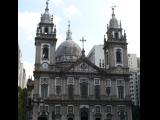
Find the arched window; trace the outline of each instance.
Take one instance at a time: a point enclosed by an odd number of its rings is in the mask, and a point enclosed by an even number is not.
[[[45,34],[48,34],[48,27],[45,27]]]
[[[108,52],[108,50],[106,53],[106,63],[108,66],[109,62]]]
[[[115,32],[115,39],[118,39],[118,32]]]
[[[122,55],[121,51],[122,53],[121,49],[117,49],[116,52],[116,62],[118,63],[122,63]]]
[[[48,59],[49,53],[49,49],[48,45],[44,45],[43,47],[42,58],[44,59]]]

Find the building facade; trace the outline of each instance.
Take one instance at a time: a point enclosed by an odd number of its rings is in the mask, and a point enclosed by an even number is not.
[[[21,60],[22,56],[21,50],[20,49],[18,44],[18,86],[20,86],[22,88],[26,87],[25,86],[26,73],[22,62]]]
[[[130,77],[130,92],[132,101],[135,106],[140,106],[140,69],[135,70],[137,71],[131,71],[131,75],[132,74]]]
[[[94,46],[91,50],[87,56],[90,61],[97,66],[102,67],[100,68],[104,68],[104,54],[103,45],[94,45]]]
[[[128,65],[131,71],[132,68],[133,70],[137,69],[138,65],[138,62],[136,54],[128,54]]]
[[[41,20],[38,25],[35,40],[36,55],[35,56],[34,83],[32,92],[33,96],[31,97],[32,101],[30,112],[31,117],[28,117],[34,120],[132,120],[131,100],[129,90],[129,71],[127,57],[127,49],[126,34],[122,34],[122,30],[121,25],[119,25],[114,13],[114,7],[113,10],[112,17],[110,20],[109,26],[106,33],[109,39],[104,39],[104,46],[103,50],[105,67],[101,68],[92,63],[85,55],[85,51],[83,47],[82,50],[72,39],[72,33],[70,29],[70,24],[68,25],[68,29],[66,33],[66,40],[60,44],[56,51],[55,49],[57,40],[56,35],[56,26],[53,22],[53,16],[49,15],[48,2],[46,2],[46,6],[44,14],[41,15]]]
[[[129,70],[131,74],[130,79],[130,93],[132,101],[132,103],[136,106],[140,106],[140,58],[137,57],[136,54],[128,54],[128,60]]]
[[[137,61],[137,67],[140,68],[140,58],[138,56]]]

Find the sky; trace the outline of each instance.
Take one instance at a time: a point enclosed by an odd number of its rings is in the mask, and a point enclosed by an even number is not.
[[[83,36],[86,41],[84,44],[85,54],[87,55],[94,45],[103,44],[105,34],[107,30],[107,23],[108,25],[111,18],[112,10],[112,6],[116,6],[114,13],[119,22],[121,19],[122,28],[126,31],[128,46],[128,53],[132,53],[137,55],[137,57],[140,57],[140,0],[49,0],[49,13],[53,15],[53,22],[56,24],[58,41],[57,42],[56,49],[66,38],[66,34],[68,22],[70,19],[70,28],[72,32],[72,38],[81,48],[83,44],[79,41]],[[41,14],[43,14],[45,10],[46,4],[46,0],[18,0],[18,43],[22,53],[22,61],[26,70],[26,80],[29,76],[33,77],[33,73],[35,60],[35,46],[34,41],[35,43],[36,30],[37,26],[40,21]]]

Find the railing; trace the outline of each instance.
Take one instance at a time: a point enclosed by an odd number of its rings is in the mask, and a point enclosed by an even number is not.
[[[55,37],[56,37],[56,34],[54,33],[49,34],[41,33],[36,33],[37,37],[38,37],[38,36],[47,38],[52,37],[50,38]]]

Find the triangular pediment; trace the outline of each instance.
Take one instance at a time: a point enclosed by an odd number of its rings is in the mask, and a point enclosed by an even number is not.
[[[100,68],[91,62],[88,58],[84,57],[80,57],[82,58],[79,58],[76,62],[69,66],[70,67],[65,68],[65,71],[72,72],[91,72],[95,73],[106,72],[101,68]]]

